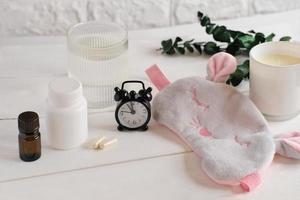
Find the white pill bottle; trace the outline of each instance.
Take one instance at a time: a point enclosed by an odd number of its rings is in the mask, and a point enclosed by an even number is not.
[[[56,149],[60,149],[65,150],[77,147],[84,143],[87,137],[88,133],[88,123],[87,106],[87,102],[83,95],[81,82],[71,78],[64,77],[62,78],[58,78],[54,80],[49,83],[48,92],[47,106],[46,117],[46,130],[50,146]]]

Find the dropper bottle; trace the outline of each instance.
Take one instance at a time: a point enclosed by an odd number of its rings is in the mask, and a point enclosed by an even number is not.
[[[40,125],[39,124],[39,117],[37,113],[30,111],[29,111],[21,113],[18,117],[18,124],[19,134],[18,138],[19,142],[19,155],[22,161],[34,161],[40,158],[41,154],[41,141],[39,129]]]

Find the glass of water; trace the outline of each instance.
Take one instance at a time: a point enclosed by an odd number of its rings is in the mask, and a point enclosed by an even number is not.
[[[87,22],[78,24],[70,28],[68,32],[67,38],[69,57],[69,66],[68,70],[70,76],[82,82],[84,95],[87,99],[89,108],[105,108],[114,105],[114,101],[113,97],[114,93],[114,87],[119,86],[123,81],[127,79],[128,73],[128,65],[127,54],[128,46],[127,31],[116,23],[107,23]]]

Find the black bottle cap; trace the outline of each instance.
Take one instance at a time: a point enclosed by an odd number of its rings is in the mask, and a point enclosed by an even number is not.
[[[31,133],[39,129],[39,117],[37,113],[31,111],[27,111],[22,113],[18,116],[18,127],[20,132],[25,133]]]

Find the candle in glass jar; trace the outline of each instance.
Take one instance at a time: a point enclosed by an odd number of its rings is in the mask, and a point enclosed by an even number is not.
[[[300,57],[297,57],[292,55],[280,54],[273,53],[271,54],[266,54],[262,55],[259,61],[265,64],[276,66],[282,66],[280,67],[286,66],[298,64],[300,63]]]

